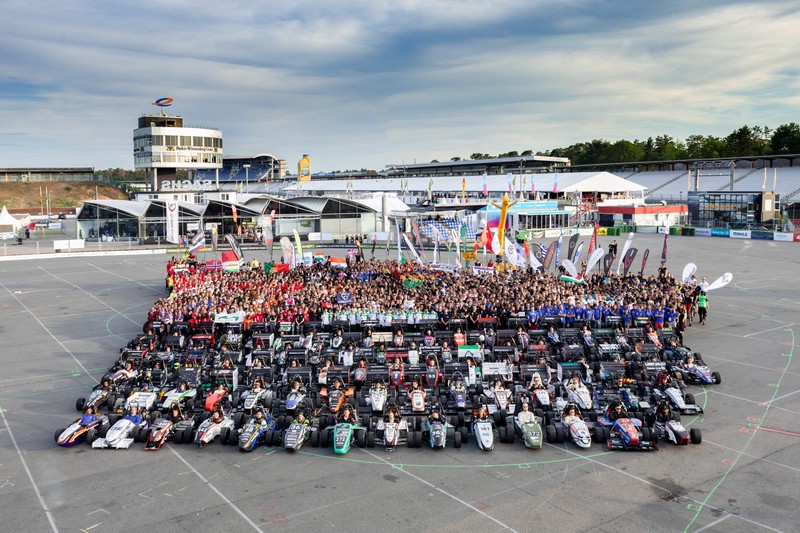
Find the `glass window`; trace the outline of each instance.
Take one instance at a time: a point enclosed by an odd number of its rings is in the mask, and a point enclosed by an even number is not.
[[[191,137],[189,136],[180,136],[180,146],[187,147],[191,146]]]
[[[164,136],[162,135],[156,135],[152,136],[152,145],[159,146],[165,145],[164,144]]]
[[[206,137],[202,140],[204,140],[204,147],[205,147],[209,148],[214,147],[214,139],[210,137]]]
[[[198,136],[192,137],[193,141],[192,146],[195,147],[203,147],[203,138]]]
[[[169,146],[174,146],[178,144],[178,136],[172,135],[169,135],[165,136],[166,145]]]

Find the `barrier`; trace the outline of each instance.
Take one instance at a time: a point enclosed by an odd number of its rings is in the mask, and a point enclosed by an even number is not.
[[[791,233],[773,232],[773,240],[775,241],[788,242],[792,242],[793,240],[793,234]]]
[[[55,253],[64,250],[69,251],[76,250],[80,250],[85,248],[85,239],[70,239],[66,240],[55,240],[53,243]]]
[[[750,239],[751,237],[751,233],[753,233],[749,230],[730,230],[730,237],[732,238],[743,239]]]

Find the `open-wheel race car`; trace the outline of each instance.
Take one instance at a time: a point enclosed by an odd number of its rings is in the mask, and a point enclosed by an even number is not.
[[[65,447],[70,447],[83,442],[93,443],[99,435],[103,428],[108,428],[109,423],[108,417],[103,416],[87,424],[82,424],[81,419],[77,420],[65,428],[58,429],[55,433],[54,438],[55,442],[60,446]]]

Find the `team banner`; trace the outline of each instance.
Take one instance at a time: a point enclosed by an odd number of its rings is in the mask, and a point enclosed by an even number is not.
[[[622,251],[620,255],[620,259],[616,271],[617,275],[619,275],[621,267],[623,266],[623,260],[627,253],[631,245],[634,235],[632,231],[628,237]]]
[[[543,267],[542,263],[536,255],[534,249],[539,250],[538,245],[534,244],[533,246],[528,248],[527,257],[530,265],[535,271]]]
[[[541,263],[543,262],[545,257],[548,250],[547,246],[543,244],[533,244],[533,253],[536,259]]]
[[[594,267],[604,256],[604,250],[601,248],[597,248],[589,257],[584,275],[587,275]]]
[[[555,258],[555,265],[556,271],[561,262],[561,254],[562,250],[563,236],[559,236],[557,243]]]
[[[295,263],[295,258],[294,247],[291,241],[288,237],[285,236],[280,239],[280,243],[283,255],[284,264],[288,265],[289,267],[293,267]]]
[[[649,249],[650,248],[646,249],[643,255],[641,269],[639,275],[643,275],[643,274],[649,254]]]
[[[212,225],[211,228],[211,242],[212,250],[215,254],[218,250],[218,230],[216,225]]]
[[[179,207],[177,202],[166,202],[166,241],[177,244],[180,242],[179,227]]]
[[[399,219],[395,217],[395,223],[397,235],[397,261],[402,263],[402,239],[400,230],[399,225]],[[388,252],[388,245],[387,250]]]
[[[237,257],[238,259],[242,260],[244,259],[243,254],[241,248],[235,238],[232,234],[226,234],[225,237],[226,240]]]
[[[424,264],[420,256],[413,245],[411,241],[407,235],[403,234],[402,236],[409,250],[415,259],[420,265]]]
[[[668,234],[666,233],[665,232],[664,237],[661,258],[661,264],[664,265],[667,261],[667,238]]]
[[[597,244],[597,240],[599,224],[595,224],[590,242],[588,252],[589,255],[591,255],[595,248]]]
[[[695,274],[697,270],[697,266],[693,263],[688,263],[684,268],[681,279],[682,283],[686,283],[691,280],[691,276]]]
[[[712,283],[706,288],[706,292],[720,288],[724,287],[732,281],[733,277],[732,273],[724,273],[723,275]]]
[[[603,268],[604,266],[604,273],[607,277],[609,274],[613,263],[614,257],[613,253],[609,253],[604,256]]]
[[[578,274],[577,269],[574,263],[568,259],[564,259],[562,262],[562,265],[571,278],[577,278]]]
[[[574,252],[576,248],[579,237],[579,233],[575,233],[569,238],[568,245],[568,250],[566,258],[570,259],[574,257]]]
[[[543,265],[545,270],[549,270],[550,266],[551,265],[555,255],[557,242],[553,241],[547,249],[547,251],[543,261]]]
[[[573,259],[572,258],[573,263],[578,264],[578,261],[582,251],[584,245],[584,241],[582,241],[577,247],[575,251]]]
[[[623,276],[627,276],[629,270],[638,251],[638,248],[629,248],[625,254],[622,260],[623,266]]]
[[[293,232],[295,240],[295,256],[298,258],[303,258],[304,255],[302,245],[298,231],[295,229],[293,229]],[[298,259],[298,264],[300,262]]]

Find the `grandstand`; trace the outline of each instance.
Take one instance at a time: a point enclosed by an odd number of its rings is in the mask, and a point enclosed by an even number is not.
[[[277,159],[270,154],[256,154],[254,155],[226,155],[223,159],[223,166],[219,171],[219,182],[224,183],[247,182],[251,183],[263,181],[284,179],[285,175],[285,161]],[[198,169],[195,174],[195,180],[216,180],[216,169]]]
[[[624,176],[632,181],[647,187],[646,199],[651,202],[664,201],[685,201],[689,191],[695,188],[696,171],[678,170],[666,170],[664,171],[644,171]],[[766,190],[771,191],[775,182],[775,192],[780,195],[782,203],[798,198],[800,194],[800,167],[777,167],[766,169]],[[729,189],[731,178],[730,170],[725,168],[705,168],[700,170],[698,190],[709,191],[723,191]],[[734,184],[734,191],[760,191],[764,186],[764,168],[737,168],[733,170]]]

